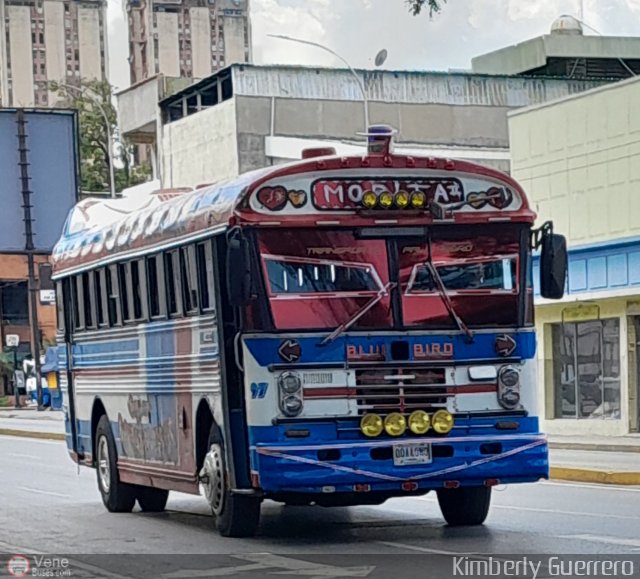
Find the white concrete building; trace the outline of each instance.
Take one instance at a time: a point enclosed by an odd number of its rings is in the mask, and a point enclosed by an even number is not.
[[[4,26],[4,32],[0,37],[0,106],[11,107],[41,107],[54,106],[58,97],[47,89],[51,81],[77,84],[82,79],[107,79],[107,58],[106,2],[102,0],[0,0],[0,20]]]
[[[169,77],[201,79],[230,64],[251,62],[251,36],[249,16],[249,0],[210,0],[206,2],[199,0],[128,0],[127,5],[130,51],[130,74],[132,85],[159,74]]]
[[[566,235],[570,250],[567,294],[561,302],[538,301],[536,311],[540,342],[538,352],[542,365],[541,386],[539,395],[545,431],[554,434],[619,435],[639,431],[640,335],[640,138],[640,76],[558,100],[512,112],[509,121],[513,176],[523,184],[541,221],[553,220],[556,232]]]

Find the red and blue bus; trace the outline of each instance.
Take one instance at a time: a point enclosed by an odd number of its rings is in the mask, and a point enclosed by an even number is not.
[[[444,518],[450,525],[477,525],[485,522],[493,485],[531,482],[548,477],[548,449],[537,419],[532,252],[541,253],[540,293],[547,298],[561,298],[566,281],[566,242],[548,223],[534,230],[535,216],[520,185],[504,173],[467,162],[393,154],[391,130],[372,126],[366,155],[342,157],[329,150],[306,150],[301,161],[262,169],[223,183],[193,189],[161,191],[130,206],[124,201],[84,201],[71,212],[53,256],[59,311],[60,379],[65,401],[67,444],[73,460],[94,468],[104,504],[112,512],[164,510],[169,490],[205,495],[223,536],[248,536],[256,532],[263,499],[298,505],[344,506],[380,504],[389,498],[436,493]]]

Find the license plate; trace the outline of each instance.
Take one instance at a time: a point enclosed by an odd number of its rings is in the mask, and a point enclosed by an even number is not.
[[[393,446],[393,460],[395,466],[404,466],[422,464],[430,464],[432,461],[431,443],[415,443],[413,444],[397,444]]]

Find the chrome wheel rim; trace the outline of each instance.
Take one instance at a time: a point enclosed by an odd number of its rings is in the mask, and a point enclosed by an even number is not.
[[[224,461],[222,448],[217,444],[212,444],[209,451],[205,457],[204,463],[200,475],[200,480],[204,494],[211,508],[215,515],[220,515],[224,505]]]
[[[106,493],[108,493],[110,489],[110,475],[109,452],[106,436],[102,436],[99,440],[98,445],[98,472],[102,490]]]

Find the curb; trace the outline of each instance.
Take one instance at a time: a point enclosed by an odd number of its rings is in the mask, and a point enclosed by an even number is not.
[[[559,480],[599,484],[622,485],[640,485],[640,472],[624,471],[608,471],[593,469],[556,466],[550,466],[550,480]]]
[[[640,443],[636,445],[623,444],[625,445],[604,443],[605,444],[592,443],[594,444],[584,443],[558,442],[549,442],[548,445],[550,449],[576,450],[583,451],[594,451],[615,452],[640,453]]]
[[[62,441],[66,440],[66,436],[64,433],[29,431],[5,428],[0,428],[0,435],[7,436],[13,436],[27,438],[47,440],[58,440]]]

